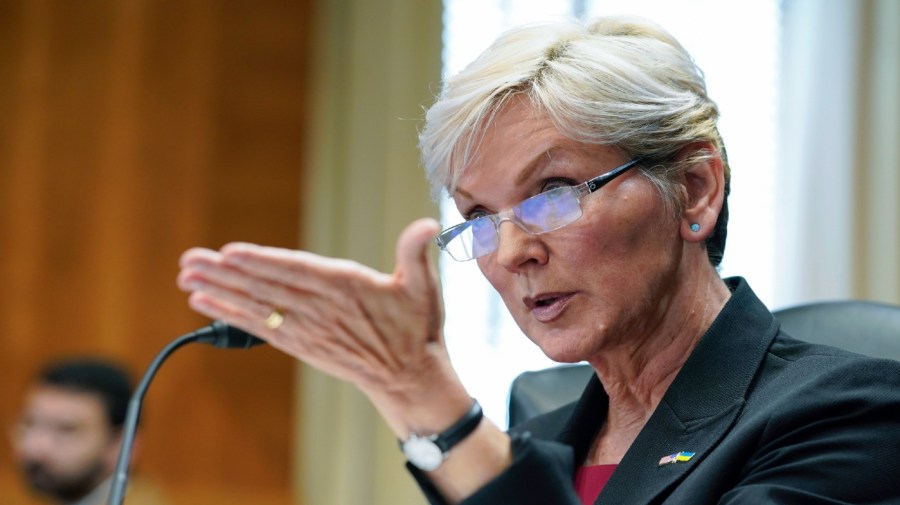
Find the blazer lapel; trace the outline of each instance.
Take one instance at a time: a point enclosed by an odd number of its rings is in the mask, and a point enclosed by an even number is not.
[[[597,504],[637,504],[656,503],[655,499],[684,478],[711,451],[726,434],[737,418],[744,404],[743,400],[738,400],[722,411],[720,415],[688,427],[669,408],[658,408],[653,417],[629,450],[598,499]],[[671,462],[662,463],[665,458]]]

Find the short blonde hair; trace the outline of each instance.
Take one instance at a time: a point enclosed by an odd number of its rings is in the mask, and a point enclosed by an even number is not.
[[[420,151],[433,196],[437,199],[444,189],[452,194],[460,176],[477,153],[482,137],[498,110],[513,96],[525,96],[537,110],[547,115],[564,135],[584,143],[613,145],[632,157],[643,157],[642,173],[655,183],[665,197],[676,206],[680,205],[678,194],[670,183],[672,175],[698,158],[673,163],[673,157],[684,147],[694,142],[708,141],[716,147],[722,158],[727,182],[730,178],[725,149],[717,128],[718,108],[707,94],[703,73],[680,43],[661,27],[645,19],[633,17],[604,17],[585,22],[575,20],[528,25],[508,31],[460,73],[446,80],[439,96],[427,112],[425,124],[420,136]],[[724,250],[725,226],[722,222],[722,242],[718,260]],[[727,207],[721,216],[727,221]]]

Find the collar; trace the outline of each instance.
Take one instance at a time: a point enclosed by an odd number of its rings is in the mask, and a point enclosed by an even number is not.
[[[601,495],[612,503],[645,503],[679,480],[719,443],[741,413],[749,386],[778,330],[778,322],[756,296],[743,278],[736,277],[724,280],[733,294],[689,357],[646,424],[620,463]],[[576,467],[583,461],[597,431],[607,416],[609,399],[595,375],[589,383],[557,440],[573,447]],[[658,467],[660,457],[688,449],[696,454],[691,465],[668,465],[661,477],[647,480],[647,472]]]

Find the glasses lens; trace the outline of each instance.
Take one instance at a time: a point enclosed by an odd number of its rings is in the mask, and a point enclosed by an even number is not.
[[[438,237],[437,241],[440,247],[458,261],[463,261],[467,260],[468,253],[466,251],[467,247],[466,244],[471,244],[471,231],[468,221],[444,230]]]
[[[532,233],[544,233],[558,229],[578,219],[582,214],[579,199],[575,187],[562,187],[539,194],[524,201],[512,210],[520,222]]]
[[[483,217],[471,221],[471,227],[474,239],[472,243],[471,258],[476,258],[488,254],[496,249],[498,243],[498,239],[495,226],[491,219],[487,217]]]
[[[534,196],[522,202],[512,209],[518,223],[531,234],[538,234],[553,231],[573,222],[582,215],[578,191],[578,187],[561,187]],[[484,216],[447,229],[438,238],[438,244],[457,261],[466,261],[486,255],[496,250],[499,240],[495,223],[491,217]]]
[[[439,236],[439,245],[457,261],[467,261],[487,254],[496,249],[497,241],[496,233],[492,220],[486,216],[453,227],[446,230]]]

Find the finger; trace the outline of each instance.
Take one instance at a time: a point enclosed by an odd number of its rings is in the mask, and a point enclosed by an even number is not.
[[[339,279],[385,276],[384,274],[349,260],[325,257],[304,251],[300,251],[242,243],[231,243],[222,248],[223,264],[245,271],[257,277],[290,285],[295,288],[306,291],[331,294],[338,297],[347,295],[340,290],[342,284],[335,281]]]
[[[419,294],[433,290],[435,286],[436,272],[431,260],[430,249],[439,230],[439,224],[432,218],[422,218],[413,222],[404,229],[397,242],[395,276],[399,282],[410,290]]]
[[[219,262],[210,262],[203,260],[198,260],[186,267],[179,276],[179,286],[188,291],[202,289],[207,284],[215,284],[227,289],[244,293],[248,298],[261,302],[266,302],[273,306],[283,306],[290,300],[303,296],[308,296],[316,293],[304,290],[302,286],[298,287],[290,286],[263,278],[252,272],[237,269]]]
[[[289,297],[289,289],[284,286],[268,286],[266,281],[258,280],[222,264],[220,253],[200,248],[187,251],[183,254],[180,262],[182,269],[177,276],[177,283],[180,289],[192,293],[189,299],[191,307],[205,315],[234,324],[238,319],[257,321],[264,319],[278,303],[272,301]],[[268,296],[260,296],[263,292]]]
[[[431,218],[424,218],[415,221],[406,227],[398,240],[396,257],[397,261],[394,274],[396,280],[403,287],[410,298],[418,300],[425,311],[419,315],[426,318],[426,340],[439,343],[442,339],[443,309],[437,270],[431,259],[429,251],[435,237],[440,229],[439,223]]]
[[[179,267],[183,268],[187,267],[196,262],[201,261],[207,261],[214,262],[221,259],[221,253],[205,248],[190,248],[184,252],[179,259]]]
[[[203,300],[220,302],[229,308],[229,317],[235,317],[237,307],[244,308],[245,316],[257,321],[264,320],[274,307],[279,307],[287,320],[322,323],[326,329],[329,324],[340,333],[355,334],[363,346],[384,347],[378,343],[383,329],[375,322],[385,320],[383,307],[376,306],[368,307],[357,297],[368,298],[374,287],[367,282],[349,278],[335,279],[335,292],[342,291],[342,296],[327,296],[323,293],[307,291],[261,278],[254,272],[239,270],[220,261],[210,255],[202,255],[189,262],[179,279],[180,286],[189,291],[201,292],[208,297]],[[401,311],[386,320],[395,321],[400,319],[407,313]],[[384,299],[376,294],[371,296],[372,301]]]
[[[276,284],[246,276],[226,267],[215,269],[207,275],[196,273],[183,281],[183,285],[189,290],[203,295],[201,299],[207,303],[214,303],[228,308],[228,318],[239,316],[258,324],[266,319],[275,307],[280,309],[287,320],[291,315],[300,319],[315,320],[317,310],[321,312],[327,309],[317,302],[317,296],[312,293],[303,293],[281,284]]]
[[[258,316],[248,310],[247,306],[229,303],[225,298],[213,296],[209,293],[197,291],[191,294],[188,300],[189,307],[211,319],[224,321],[228,324],[242,329],[253,335],[263,339],[269,343],[285,350],[283,345],[276,345],[280,336],[279,329],[271,329],[265,325],[265,319],[272,310],[267,311],[266,316]],[[296,353],[291,353],[297,357],[301,357]],[[300,346],[295,344],[294,349]]]
[[[181,269],[178,274],[176,280],[178,287],[184,291],[194,291],[196,286],[207,281],[205,273],[215,266],[221,264],[222,256],[219,252],[203,248],[193,248],[184,252],[179,259],[179,265]]]
[[[213,286],[209,290],[194,292],[189,299],[190,307],[211,318],[222,320],[262,338],[277,348],[326,372],[345,379],[359,381],[362,375],[371,379],[379,375],[375,371],[381,367],[372,365],[384,360],[385,355],[369,342],[359,341],[353,337],[356,333],[353,329],[341,326],[341,318],[317,318],[315,313],[303,314],[296,311],[283,311],[285,321],[276,329],[267,327],[264,321],[272,309],[261,305],[256,305],[239,294]]]
[[[254,318],[248,315],[247,310],[242,306],[229,303],[224,299],[201,291],[197,291],[190,294],[188,301],[188,305],[194,310],[212,319],[218,319],[240,327],[244,326],[242,323],[252,320]]]
[[[258,320],[265,319],[277,305],[267,301],[256,299],[250,296],[245,292],[228,288],[217,284],[208,283],[204,285],[196,291],[216,300],[239,309],[250,318]]]

